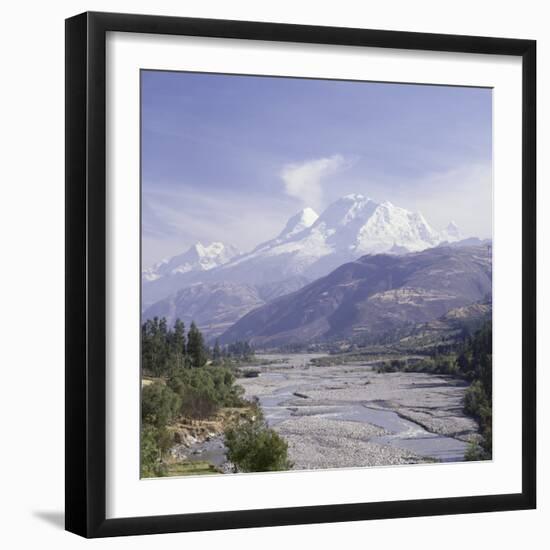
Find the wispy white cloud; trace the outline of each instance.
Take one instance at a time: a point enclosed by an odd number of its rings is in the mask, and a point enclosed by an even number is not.
[[[307,206],[319,209],[323,204],[323,182],[327,177],[336,173],[348,166],[350,164],[341,154],[336,154],[329,157],[320,158],[299,163],[288,164],[284,166],[280,174],[284,184],[286,194],[299,199]]]
[[[186,185],[182,184],[177,188],[165,188],[158,186],[143,193],[143,242],[142,252],[144,268],[161,259],[180,253],[197,241],[205,243],[220,241],[233,245],[243,251],[247,251],[255,247],[258,243],[272,238],[282,230],[288,218],[296,212],[296,205],[283,194],[279,197],[258,193],[236,194],[230,186],[216,194],[210,194],[203,192],[200,186]]]

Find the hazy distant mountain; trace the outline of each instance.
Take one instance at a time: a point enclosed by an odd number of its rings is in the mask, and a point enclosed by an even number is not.
[[[459,228],[455,222],[451,221],[444,230],[440,233],[440,237],[442,241],[449,242],[454,242],[462,240],[464,238]]]
[[[227,262],[240,253],[235,247],[218,242],[214,242],[206,246],[198,242],[181,254],[161,261],[143,271],[143,280],[149,282],[155,281],[164,276],[183,274],[193,271],[206,271],[227,263]]]
[[[234,283],[217,283],[207,284],[197,283],[183,289],[167,298],[157,302],[145,310],[143,317],[146,319],[156,317],[165,317],[171,326],[178,317],[189,327],[192,320],[196,323],[207,338],[213,338],[222,333],[240,318],[250,311],[265,303],[254,286]]]
[[[491,247],[440,247],[400,256],[386,254],[366,255],[355,261],[347,263],[290,295],[283,296],[250,312],[222,335],[223,342],[245,339],[258,346],[275,346],[292,343],[302,343],[354,336],[359,334],[376,335],[409,323],[424,323],[441,317],[452,309],[481,301],[491,290],[492,271],[491,264]]]
[[[250,252],[238,255],[235,249],[219,242],[203,248],[199,243],[183,254],[162,262],[143,272],[143,305],[147,306],[193,283],[214,283],[227,282],[265,286],[285,281],[295,286],[311,281],[328,273],[340,265],[358,258],[367,253],[405,254],[433,247],[443,242],[452,242],[463,238],[458,228],[453,222],[442,232],[435,231],[420,213],[411,212],[387,202],[378,203],[360,194],[351,194],[341,198],[327,207],[320,216],[310,208],[306,208],[290,218],[279,235],[257,246]]]
[[[220,242],[214,242],[208,245],[198,242],[183,253],[173,257],[165,259],[142,271],[142,307],[146,308],[157,300],[164,298],[186,286],[186,282],[192,282],[206,272],[212,270],[225,264],[240,253],[237,248]]]
[[[277,297],[293,292],[307,284],[307,280],[295,278],[294,279],[271,283],[259,286],[227,282],[217,283],[194,283],[147,307],[142,314],[143,319],[150,319],[156,316],[160,318],[165,317],[170,326],[179,318],[189,325],[194,320],[208,340],[212,340],[221,334],[247,313]]]
[[[480,239],[476,237],[471,237],[467,238],[462,238],[453,242],[446,241],[442,242],[439,246],[459,247],[480,246],[492,246],[492,239]]]

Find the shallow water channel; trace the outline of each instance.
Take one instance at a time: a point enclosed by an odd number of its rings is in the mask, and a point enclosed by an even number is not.
[[[308,392],[327,385],[327,379],[316,376],[317,367],[303,368],[303,358],[297,371],[303,371],[303,377],[295,371],[283,372],[269,372],[269,368],[263,369],[258,379],[259,385],[264,381],[267,389],[270,383],[277,382],[277,387],[271,392],[261,394],[257,396],[269,426],[275,427],[294,415],[308,414],[335,421],[365,422],[383,428],[388,434],[371,438],[372,442],[408,450],[422,456],[444,462],[464,460],[467,443],[455,438],[429,432],[419,424],[403,417],[391,409],[382,407],[377,401],[366,401],[325,400],[322,406],[309,406],[307,397],[300,399],[300,396],[307,396]],[[333,384],[353,384],[356,374],[344,374],[329,377],[328,381]]]
[[[247,398],[256,397],[263,411],[268,425],[276,429],[278,425],[294,417],[313,416],[337,423],[346,421],[372,424],[385,430],[386,434],[370,438],[370,442],[406,450],[428,459],[444,462],[463,461],[467,443],[453,437],[432,433],[419,424],[398,414],[388,401],[374,398],[367,379],[374,371],[367,365],[358,368],[348,365],[335,366],[328,368],[312,366],[309,362],[311,355],[286,355],[287,363],[253,367],[261,372],[258,377],[238,379],[245,388]],[[190,448],[188,458],[193,461],[208,461],[220,468],[226,461],[225,450],[221,436],[195,445]],[[444,394],[449,390],[435,382],[431,395]],[[309,394],[317,395],[322,392],[322,399],[311,399]],[[407,388],[399,390],[401,395],[411,395]],[[427,384],[426,375],[417,375],[423,377],[421,386]],[[426,402],[418,402],[417,407],[427,406]],[[409,378],[415,379],[415,375],[407,374]]]

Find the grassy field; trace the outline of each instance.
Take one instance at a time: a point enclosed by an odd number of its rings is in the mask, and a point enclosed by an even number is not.
[[[196,462],[181,462],[170,464],[168,465],[167,476],[179,476],[200,475],[217,474],[219,472],[213,465],[206,461],[198,461]]]

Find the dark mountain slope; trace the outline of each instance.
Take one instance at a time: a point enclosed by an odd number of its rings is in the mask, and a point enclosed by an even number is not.
[[[346,264],[295,292],[277,299],[250,312],[223,334],[222,342],[246,339],[258,346],[274,346],[291,343],[304,343],[350,337],[358,334],[377,335],[406,324],[428,322],[440,317],[450,310],[483,300],[491,290],[491,250],[489,246],[458,248],[440,247],[402,256],[381,255],[368,255]]]

